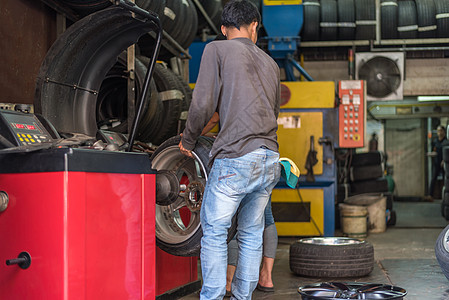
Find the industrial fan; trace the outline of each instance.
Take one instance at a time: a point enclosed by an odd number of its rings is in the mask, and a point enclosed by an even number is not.
[[[356,53],[356,79],[365,80],[367,88],[367,100],[402,100],[403,98],[404,61],[404,54],[401,52],[391,52],[387,53]]]

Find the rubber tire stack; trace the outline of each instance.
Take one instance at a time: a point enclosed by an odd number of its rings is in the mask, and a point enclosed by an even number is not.
[[[353,155],[349,173],[351,182],[350,187],[351,195],[354,195],[368,193],[383,193],[387,198],[387,207],[388,225],[395,225],[396,221],[396,213],[393,209],[393,196],[389,191],[388,183],[387,179],[383,177],[383,156],[381,152],[377,151],[361,153]]]
[[[304,14],[304,22],[301,35],[304,41],[314,41],[319,40],[320,32],[320,21],[321,5],[318,0],[303,0]]]
[[[381,0],[381,35],[382,39],[397,39],[397,31],[398,23],[397,19],[398,11],[398,7],[397,0]]]
[[[350,170],[351,192],[354,195],[364,193],[388,192],[388,182],[383,178],[383,168],[382,166],[383,158],[381,153],[377,151],[373,152],[353,154]]]
[[[151,11],[159,15],[163,29],[182,47],[186,49],[190,46],[196,36],[199,21],[196,7],[191,0],[135,0],[136,5],[147,11]],[[84,17],[97,11],[103,10],[113,4],[108,0],[59,0],[59,2],[76,12],[80,17]],[[143,35],[138,43],[140,54],[147,56],[151,56],[154,49],[154,39],[148,35]],[[221,2],[218,0],[213,1],[209,0],[204,5],[209,15],[211,15],[211,9],[215,11],[213,19],[216,23],[221,21]],[[174,55],[163,47],[161,47],[159,59],[167,61]]]
[[[413,39],[418,37],[418,20],[416,6],[415,1],[409,0],[398,1],[398,38],[403,39]]]
[[[445,174],[444,178],[443,199],[441,205],[441,212],[443,217],[447,220],[449,220],[449,146],[447,146],[443,148],[443,157]]]

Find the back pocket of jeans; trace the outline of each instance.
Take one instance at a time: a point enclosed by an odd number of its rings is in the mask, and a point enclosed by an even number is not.
[[[224,160],[222,163],[220,173],[218,179],[218,187],[224,192],[233,193],[245,193],[252,177],[253,171],[256,163],[237,163],[232,161]]]

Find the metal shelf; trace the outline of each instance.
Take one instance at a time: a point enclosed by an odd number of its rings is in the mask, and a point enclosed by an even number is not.
[[[432,38],[428,39],[401,39],[381,40],[377,41],[373,40],[363,40],[341,41],[321,41],[301,42],[299,47],[336,47],[369,46],[386,46],[397,45],[401,46],[408,45],[422,45],[429,44],[427,45],[444,44],[449,44],[449,38]]]

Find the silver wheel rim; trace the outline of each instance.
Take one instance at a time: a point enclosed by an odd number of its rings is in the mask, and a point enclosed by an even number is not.
[[[447,253],[448,251],[449,253],[449,230],[447,230],[444,235],[443,241],[441,242],[443,242],[443,246]]]
[[[366,242],[356,239],[352,238],[338,237],[322,237],[320,238],[309,238],[301,239],[299,242],[301,243],[319,245],[339,246],[350,245],[361,244]]]
[[[310,285],[298,288],[298,291],[304,299],[379,299],[391,300],[396,299],[403,299],[407,293],[405,289],[398,287],[384,284],[368,283],[360,283],[356,282],[352,283],[332,282],[325,282],[323,283]]]
[[[175,202],[166,206],[156,205],[156,237],[161,241],[168,244],[179,244],[191,238],[200,229],[200,208],[205,185],[207,180],[207,173],[203,164],[197,155],[192,152],[196,158],[194,159],[187,157],[180,152],[178,146],[171,146],[163,150],[152,159],[152,168],[158,170],[169,170],[174,171],[179,181],[180,185],[185,184],[187,188],[180,192]],[[190,218],[187,223],[182,219],[183,212],[190,213]]]

